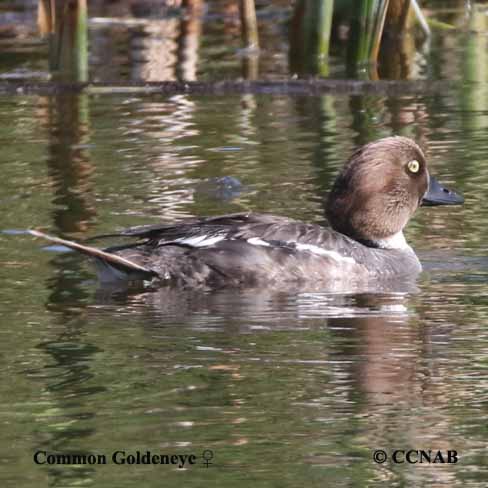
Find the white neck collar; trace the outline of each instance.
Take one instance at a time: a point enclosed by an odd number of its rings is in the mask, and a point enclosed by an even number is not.
[[[381,240],[375,241],[379,248],[384,249],[411,249],[406,240],[404,236],[403,231],[400,231],[395,234],[391,236]]]

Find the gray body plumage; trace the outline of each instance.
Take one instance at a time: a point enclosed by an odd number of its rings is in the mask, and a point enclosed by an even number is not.
[[[330,289],[400,276],[415,276],[421,269],[419,261],[411,249],[373,249],[353,240],[331,229],[286,218],[263,214],[242,213],[225,216],[209,218],[177,225],[138,227],[121,232],[120,236],[136,238],[138,242],[125,247],[107,248],[107,252],[114,253],[157,274],[159,280],[195,287],[244,286],[258,286],[264,284],[290,282],[321,282]],[[98,266],[102,282],[120,278],[120,269],[113,274],[103,261]],[[132,270],[126,270],[125,279],[131,279]],[[138,274],[136,270],[133,277],[138,280]]]

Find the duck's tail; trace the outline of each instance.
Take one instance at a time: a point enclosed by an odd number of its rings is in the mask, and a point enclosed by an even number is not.
[[[84,245],[71,241],[48,235],[42,232],[35,230],[29,230],[28,233],[34,236],[43,238],[54,243],[62,245],[88,256],[94,259],[100,281],[105,282],[123,281],[144,280],[149,280],[160,275],[155,271],[140,265],[121,256],[93,247]]]

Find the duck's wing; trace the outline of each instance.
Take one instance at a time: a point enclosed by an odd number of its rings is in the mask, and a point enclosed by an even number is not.
[[[95,238],[114,237],[121,237],[137,238],[137,242],[109,247],[102,249],[49,235],[36,230],[28,231],[31,235],[42,238],[54,243],[59,244],[93,258],[101,281],[109,282],[120,280],[149,280],[160,275],[149,264],[145,265],[145,255],[156,247],[168,245],[177,246],[181,248],[199,248],[208,246],[214,243],[231,239],[244,229],[254,225],[271,225],[280,222],[286,222],[290,219],[263,214],[243,213],[238,213],[189,221],[168,225],[139,226],[127,229],[115,234],[106,234]]]
[[[303,223],[287,218],[264,214],[241,213],[203,219],[177,224],[134,228],[124,231],[118,235],[137,238],[136,242],[102,249],[47,235],[38,231],[30,231],[33,235],[67,247],[94,258],[101,282],[143,280],[148,280],[154,277],[173,277],[197,283],[220,276],[233,282],[263,280],[280,270],[291,269],[286,273],[279,273],[292,278],[304,273],[308,268],[302,264],[309,261],[311,271],[317,267],[317,258],[326,259],[332,262],[349,263],[353,261],[350,256],[350,251],[343,241],[349,239],[331,230],[317,225]],[[295,259],[299,253],[301,260]]]
[[[117,236],[135,238],[139,240],[136,246],[140,243],[155,247],[173,245],[195,248],[210,247],[229,241],[243,241],[255,245],[293,246],[295,244],[308,244],[321,247],[332,248],[343,241],[348,239],[329,228],[302,222],[286,217],[273,215],[247,212],[248,213],[238,213],[185,221],[172,224],[133,227],[120,232]],[[125,246],[121,246],[117,248],[107,248],[106,251],[117,251]]]
[[[292,219],[266,214],[247,212],[236,213],[198,219],[190,219],[181,221],[174,224],[166,224],[146,225],[127,228],[117,233],[98,235],[88,239],[93,240],[105,238],[122,237],[136,238],[148,241],[158,241],[162,244],[166,242],[172,242],[186,238],[191,239],[198,235],[204,235],[213,236],[217,234],[224,235],[233,235],[246,228],[257,225],[281,224],[285,223],[294,222]]]

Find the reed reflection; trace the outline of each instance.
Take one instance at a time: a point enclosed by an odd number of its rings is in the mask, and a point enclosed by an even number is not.
[[[204,14],[204,4],[203,0],[183,0],[183,5],[186,10],[181,23],[181,29],[178,43],[179,45],[179,62],[178,66],[179,74],[179,79],[187,81],[196,81],[198,73],[199,53],[199,48],[201,40],[202,30],[202,18]]]
[[[83,311],[79,306],[87,296],[80,282],[85,273],[82,262],[70,253],[57,255],[50,261],[54,268],[63,271],[55,274],[46,284],[51,293],[45,306],[54,312],[53,321],[61,327],[60,332],[37,346],[42,353],[43,364],[35,370],[27,371],[38,383],[45,410],[39,414],[37,429],[33,437],[37,442],[33,449],[68,453],[75,452],[80,440],[91,436],[94,431],[92,423],[97,414],[90,406],[89,398],[105,390],[102,386],[89,385],[93,376],[91,361],[99,349],[86,340],[83,328]],[[90,158],[90,126],[88,100],[85,95],[61,95],[39,99],[37,114],[48,138],[48,153],[46,161],[53,188],[53,233],[83,235],[88,230],[96,215],[92,183],[94,168]],[[61,486],[69,480],[90,479],[94,469],[82,467],[70,468],[50,466],[47,471],[53,486]]]
[[[88,80],[88,31],[87,27],[88,19],[87,0],[39,0],[38,9],[38,23],[40,34],[48,38],[49,44],[49,69],[55,77],[65,81],[75,81],[82,82]]]
[[[87,95],[60,95],[55,97],[41,98],[38,107],[38,115],[41,119],[49,138],[47,166],[53,182],[54,193],[53,204],[54,208],[53,215],[54,224],[57,230],[62,233],[74,233],[85,232],[88,228],[90,222],[96,214],[92,192],[91,177],[94,171],[89,155],[89,130],[90,125]]]
[[[47,342],[40,343],[37,347],[43,353],[40,357],[43,361],[37,368],[24,371],[31,379],[37,383],[40,401],[39,405],[45,406],[36,415],[35,427],[31,435],[32,441],[31,452],[43,451],[67,454],[82,454],[84,450],[79,448],[83,441],[90,438],[96,431],[95,425],[97,413],[91,403],[94,396],[107,390],[104,386],[94,385],[91,381],[94,376],[92,361],[99,349],[85,341],[78,322],[73,321],[64,332]],[[50,486],[61,486],[70,481],[91,479],[95,470],[88,466],[45,466],[47,475],[50,480]]]
[[[41,98],[37,107],[38,116],[47,134],[48,140],[48,154],[46,162],[53,184],[52,211],[52,231],[59,234],[80,236],[86,233],[95,219],[96,213],[92,184],[93,166],[90,159],[89,144],[90,123],[89,119],[88,100],[85,95],[61,95],[52,97]],[[54,268],[66,270],[56,274],[50,279],[48,286],[51,291],[50,303],[57,306],[70,300],[77,304],[86,296],[79,282],[80,276],[87,276],[82,263],[70,253],[66,254],[55,254],[51,261]],[[72,315],[70,309],[61,307],[67,314],[66,318]]]
[[[194,81],[198,77],[199,49],[202,32],[202,20],[205,6],[202,0],[176,0],[172,2],[160,3],[137,3],[98,5],[94,6],[93,14],[96,18],[96,29],[92,32],[96,40],[93,47],[94,70],[98,77],[111,81],[123,75],[128,71],[130,79],[134,81],[172,81],[177,80]],[[121,48],[121,42],[126,46],[128,57]]]

